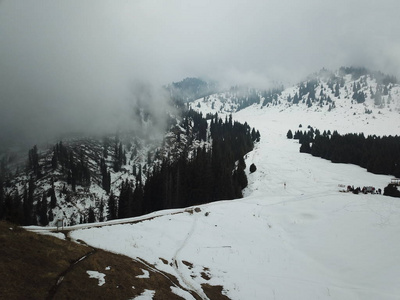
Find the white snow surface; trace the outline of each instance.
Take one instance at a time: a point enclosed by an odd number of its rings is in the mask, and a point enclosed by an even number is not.
[[[337,164],[299,152],[299,143],[286,138],[287,129],[297,130],[300,123],[305,131],[308,124],[322,130],[336,130],[340,133],[350,132],[381,135],[398,134],[400,126],[399,113],[392,112],[373,119],[370,115],[364,115],[359,118],[344,116],[339,108],[330,113],[310,111],[295,106],[282,110],[281,106],[261,109],[254,106],[234,114],[234,119],[247,123],[261,132],[261,140],[246,158],[247,169],[253,162],[257,167],[257,171],[248,175],[249,184],[242,199],[216,202],[200,206],[200,211],[186,209],[161,212],[140,218],[141,222],[89,228],[76,228],[71,234],[72,239],[80,239],[93,246],[147,261],[158,269],[174,274],[183,286],[199,294],[202,299],[208,299],[201,289],[201,284],[222,285],[224,294],[233,299],[400,299],[400,200],[382,195],[357,195],[339,192],[339,185],[372,186],[383,189],[391,180],[391,176],[374,175],[357,166],[345,164]],[[168,260],[167,265],[161,259]]]
[[[103,273],[102,273],[95,271],[87,270],[89,271],[86,271],[90,278],[98,279],[98,286],[101,286],[105,284],[106,283],[105,278],[106,275]]]
[[[149,300],[153,299],[154,294],[155,296],[155,291],[149,290],[146,289],[142,294],[132,299],[133,300]]]
[[[142,269],[143,274],[141,275],[137,275],[136,278],[150,278],[149,271]]]

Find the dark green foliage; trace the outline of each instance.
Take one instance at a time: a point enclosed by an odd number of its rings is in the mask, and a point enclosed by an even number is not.
[[[39,178],[42,176],[41,173],[41,171],[39,163],[39,158],[37,146],[35,145],[30,151],[29,149],[28,156],[29,160],[28,161],[28,166],[29,170],[32,170],[36,177]]]
[[[35,183],[33,177],[31,177],[29,181],[28,190],[25,187],[23,198],[23,211],[24,219],[23,224],[26,225],[30,225],[34,224],[33,219],[33,205],[34,199]]]
[[[182,103],[193,100],[210,95],[214,93],[218,90],[217,84],[214,82],[207,82],[202,80],[198,78],[186,78],[181,81],[173,83],[166,88],[173,99],[177,102],[181,102]]]
[[[250,173],[254,173],[257,169],[255,164],[253,163],[251,164],[249,169]]]
[[[292,139],[293,138],[293,134],[291,130],[289,129],[286,136],[287,136],[288,139]]]
[[[99,216],[98,220],[99,222],[103,222],[104,220],[104,215],[103,217],[104,211],[104,203],[103,199],[101,199],[99,205]]]
[[[241,91],[238,87],[232,87],[230,91],[236,94],[236,96],[231,98],[233,103],[237,104],[237,111],[238,111],[255,104],[260,104],[262,101],[262,107],[266,106],[270,104],[276,104],[279,96],[283,90],[283,87],[280,87],[267,90],[260,91],[260,92],[254,89],[251,89],[245,92]]]
[[[37,201],[36,209],[36,213],[38,217],[39,223],[40,225],[44,226],[48,225],[49,221],[48,220],[48,212],[47,197],[45,191],[42,196],[42,198]]]
[[[233,177],[234,175],[234,182],[236,182],[238,183],[238,187],[241,191],[242,190],[246,187],[247,187],[248,183],[247,177],[245,173],[246,164],[245,163],[243,157],[241,157],[238,162],[238,164],[237,168],[234,172]]]
[[[77,184],[82,186],[86,187],[90,186],[91,178],[90,170],[86,159],[84,150],[81,148],[73,149],[69,149],[60,142],[55,146],[52,160],[57,161],[57,166],[61,167],[61,171],[66,175],[67,183],[72,185],[73,192],[74,190],[75,192]],[[78,152],[78,155],[75,153]]]
[[[4,219],[10,222],[23,225],[25,217],[24,214],[23,206],[21,202],[21,198],[17,192],[13,193],[5,194],[4,199],[4,205],[3,209]]]
[[[94,223],[96,221],[94,211],[95,210],[91,207],[89,207],[87,221],[89,223]]]
[[[257,129],[257,132],[254,127],[251,132],[251,138],[253,142],[258,142],[260,141],[260,137],[261,137],[260,133]]]
[[[205,147],[196,149],[189,160],[186,151],[175,161],[164,160],[152,169],[143,188],[143,194],[138,192],[143,198],[143,211],[148,212],[168,208],[174,208],[187,206],[225,199],[232,199],[242,197],[242,189],[247,186],[247,179],[244,171],[245,167],[243,156],[253,148],[255,140],[259,139],[259,132],[250,129],[249,125],[231,121],[233,117],[226,118],[224,123],[217,115],[211,119],[210,130],[212,142],[212,147],[211,151]],[[205,136],[200,132],[207,129],[207,123],[203,121],[202,115],[193,111],[187,111],[184,115],[181,126],[186,129],[189,125],[196,139],[201,140]],[[133,195],[133,203],[136,203],[136,195]],[[122,205],[126,205],[123,199]],[[204,123],[204,128],[200,125]]]
[[[57,200],[55,192],[55,189],[53,188],[51,188],[49,192],[50,194],[51,199],[50,202],[50,209],[54,209],[55,208],[57,204]]]
[[[53,151],[52,162],[52,169],[55,170],[57,169],[58,165],[58,161],[57,156],[55,152],[55,148]]]
[[[352,80],[356,80],[360,78],[361,76],[366,75],[369,73],[369,70],[363,67],[341,67],[339,71],[343,74],[351,74],[352,76]]]
[[[120,194],[118,201],[118,212],[117,217],[122,218],[133,217],[141,215],[144,213],[143,196],[143,190],[142,183],[138,180],[135,187],[132,181],[125,180],[121,185]]]
[[[121,169],[121,167],[124,163],[126,159],[126,155],[124,151],[123,150],[122,143],[116,141],[116,143],[114,147],[114,157],[113,168],[115,172],[119,172]]]
[[[336,84],[335,89],[334,97],[335,95],[335,97],[339,97],[340,96],[339,89],[339,84]]]
[[[298,104],[300,99],[297,93],[298,92],[296,92],[293,99],[293,104]]]
[[[117,218],[117,206],[116,199],[112,191],[111,191],[109,196],[108,203],[108,213],[107,218],[108,220],[112,220]]]
[[[358,102],[356,103],[364,103],[365,101],[365,96],[364,92],[360,91],[355,91],[352,97],[352,98]]]
[[[100,168],[102,179],[102,187],[107,193],[108,194],[110,193],[111,185],[111,175],[109,171],[107,170],[107,166],[105,162],[104,158],[101,158],[100,164]]]
[[[300,152],[310,153],[314,156],[321,157],[330,160],[335,163],[348,163],[355,164],[367,169],[367,171],[377,174],[390,174],[400,178],[400,137],[396,136],[385,136],[381,137],[373,136],[366,137],[362,134],[353,134],[339,135],[336,130],[331,135],[328,133],[314,135],[311,131],[300,133],[299,142],[301,143]]]
[[[192,130],[192,138],[205,141],[207,136],[207,130],[208,126],[207,121],[202,115],[201,113],[198,113],[193,110],[188,110],[185,114],[182,123],[187,132],[187,134],[190,134],[189,130]]]

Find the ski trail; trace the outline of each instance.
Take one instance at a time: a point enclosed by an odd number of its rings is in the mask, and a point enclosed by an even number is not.
[[[209,299],[201,288],[195,287],[191,278],[187,277],[183,273],[180,269],[183,265],[181,261],[179,260],[178,259],[179,254],[182,250],[188,243],[189,240],[192,236],[195,230],[197,223],[197,214],[194,209],[192,214],[195,214],[193,223],[191,228],[182,244],[177,250],[174,255],[172,259],[173,265],[173,267],[178,275],[182,281],[190,290],[196,294],[203,300],[209,300]]]
[[[134,258],[132,259],[138,263],[143,264],[149,270],[159,274],[166,278],[175,288],[179,289],[188,293],[192,298],[193,299],[195,299],[196,298],[190,293],[194,291],[187,289],[178,283],[176,283],[168,276],[169,274],[164,272],[157,269],[153,266],[149,265],[148,263],[143,260],[139,258]]]

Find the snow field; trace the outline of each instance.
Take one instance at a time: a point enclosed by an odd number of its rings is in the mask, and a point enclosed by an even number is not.
[[[252,162],[257,166],[257,172],[248,175],[249,184],[244,192],[246,198],[230,201],[222,201],[200,206],[200,211],[188,211],[172,215],[167,213],[152,219],[133,224],[117,225],[75,230],[70,234],[73,239],[81,239],[91,245],[144,260],[154,265],[159,269],[175,275],[183,285],[192,290],[198,290],[203,283],[222,285],[227,296],[232,299],[398,299],[400,295],[400,251],[400,200],[379,195],[357,195],[339,192],[339,184],[361,186],[371,185],[382,189],[390,182],[391,176],[374,175],[357,166],[342,164],[334,164],[322,159],[299,153],[299,145],[296,141],[286,139],[287,129],[297,130],[300,123],[306,131],[308,124],[322,130],[336,130],[340,133],[353,132],[363,132],[367,134],[396,134],[400,126],[400,119],[396,113],[386,115],[380,119],[366,115],[358,120],[341,117],[339,107],[335,113],[315,112],[293,107],[284,111],[277,107],[266,109],[252,107],[236,113],[233,118],[260,130],[262,140],[246,158],[247,170]],[[161,258],[167,260],[168,264],[164,263]],[[185,299],[191,299],[186,293]]]

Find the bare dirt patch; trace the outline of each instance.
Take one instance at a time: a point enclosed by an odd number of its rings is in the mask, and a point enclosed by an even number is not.
[[[229,300],[231,299],[224,295],[223,296],[222,290],[223,292],[223,287],[221,286],[214,286],[207,284],[203,284],[201,285],[204,292],[207,296],[209,299],[218,300]]]
[[[194,268],[193,267],[193,264],[187,261],[183,260],[182,263],[188,267],[190,269]]]
[[[63,240],[48,236],[44,236],[29,232],[8,222],[0,221],[0,279],[0,285],[1,297],[5,299],[46,299],[49,291],[55,283],[59,274],[70,266],[70,264],[90,251],[90,248]]]

